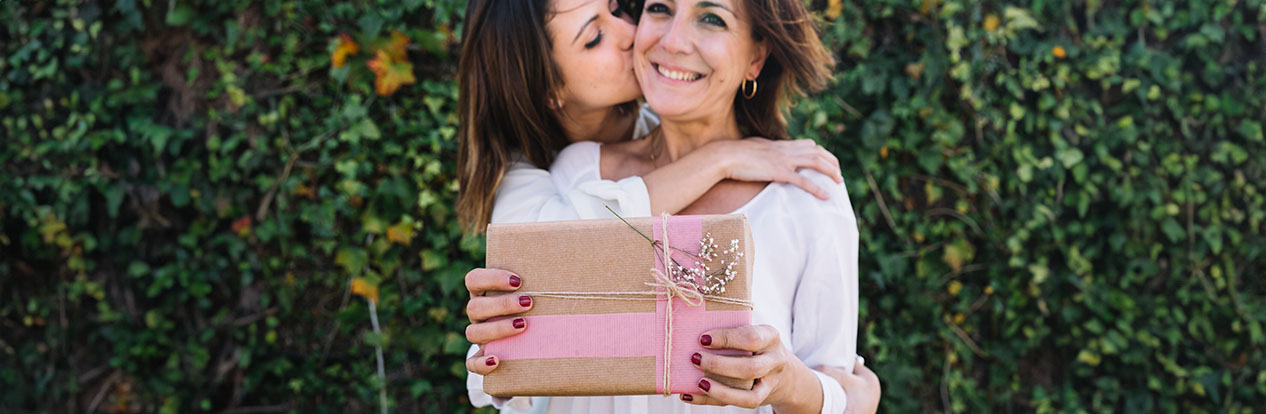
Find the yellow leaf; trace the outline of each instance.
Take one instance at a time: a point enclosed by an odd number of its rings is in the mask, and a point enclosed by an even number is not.
[[[1052,53],[1054,57],[1059,58],[1065,58],[1067,56],[1066,51],[1062,46],[1057,46],[1053,48]]]
[[[962,290],[963,286],[961,282],[956,280],[950,282],[947,288],[947,290],[951,295],[955,296]]]
[[[826,16],[832,19],[838,18],[842,13],[843,3],[842,5],[842,0],[829,0],[828,6],[825,12]]]
[[[985,18],[983,25],[986,30],[991,32],[997,29],[1000,25],[1000,20],[997,15],[992,14],[988,14]]]
[[[386,234],[388,241],[401,244],[406,246],[410,245],[411,240],[413,237],[414,230],[411,223],[402,220],[401,222],[392,226],[387,229]]]
[[[376,303],[378,300],[378,287],[363,278],[358,277],[351,280],[351,292],[356,295],[363,297]]]
[[[355,43],[351,37],[345,34],[340,34],[335,50],[331,54],[331,63],[333,67],[338,68],[345,66],[347,56],[357,54],[359,51],[359,45]]]
[[[400,62],[407,61],[407,47],[410,42],[410,38],[406,35],[394,29],[391,34],[391,40],[385,49],[386,49],[393,60]]]
[[[412,69],[412,64],[407,61],[393,61],[391,54],[384,50],[378,50],[375,58],[367,62],[367,65],[376,76],[375,85],[377,93],[381,96],[389,96],[405,84],[412,84],[416,82]]]
[[[974,249],[972,245],[965,240],[961,239],[953,243],[947,244],[942,257],[945,263],[949,265],[952,270],[956,273],[961,271],[965,263],[969,262],[974,256]]]
[[[938,0],[923,0],[921,4],[920,9],[921,14],[927,14],[935,8],[936,8],[939,2]]]

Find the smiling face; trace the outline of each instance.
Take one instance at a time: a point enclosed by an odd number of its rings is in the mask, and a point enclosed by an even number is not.
[[[546,25],[551,38],[553,59],[562,74],[563,88],[557,95],[560,105],[586,109],[595,108],[607,108],[636,99],[642,95],[632,71],[632,45],[636,27],[628,14],[623,12],[616,0],[553,0],[551,6],[553,14]]]
[[[658,114],[666,119],[696,119],[730,113],[741,83],[757,77],[767,55],[765,45],[753,39],[749,22],[739,2],[731,0],[648,0],[640,20],[634,47],[634,69],[646,100]]]

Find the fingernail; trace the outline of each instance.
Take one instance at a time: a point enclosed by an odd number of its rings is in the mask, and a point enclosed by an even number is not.
[[[712,342],[712,337],[706,334],[701,336],[700,341],[701,345],[706,346],[710,346]]]
[[[488,357],[485,362],[487,366],[492,366],[496,364],[495,357]]]
[[[689,394],[681,394],[681,399],[688,402],[691,401],[693,401],[693,396]]]
[[[703,390],[704,391],[709,391],[710,389],[710,382],[705,379],[701,379],[698,384],[699,388]]]
[[[700,365],[701,363],[701,354],[699,353],[694,353],[691,358],[692,363],[696,365]]]
[[[525,326],[525,322],[524,318],[515,318],[512,323],[514,328],[517,329],[523,329]]]
[[[509,278],[509,283],[511,287],[519,287],[521,283],[521,279],[517,276],[512,274]]]
[[[528,296],[520,296],[519,299],[519,304],[523,307],[530,307],[532,302],[530,297]]]

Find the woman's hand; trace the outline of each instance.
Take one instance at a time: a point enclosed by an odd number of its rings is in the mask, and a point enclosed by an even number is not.
[[[518,334],[526,330],[526,322],[524,318],[507,318],[494,321],[486,321],[491,318],[518,314],[531,309],[532,301],[530,297],[521,295],[484,296],[485,292],[494,291],[512,292],[518,289],[522,282],[518,276],[504,270],[494,269],[476,268],[467,273],[465,281],[470,297],[465,311],[472,323],[466,327],[466,338],[470,342],[481,346],[479,351],[465,362],[469,371],[482,375],[486,375],[494,370],[500,362],[495,355],[484,355],[482,344]]]
[[[692,362],[706,373],[735,378],[756,380],[752,390],[743,390],[730,387],[708,378],[702,379],[698,385],[703,394],[682,394],[681,398],[684,402],[697,405],[731,405],[748,408],[771,404],[778,413],[820,412],[822,404],[822,394],[819,380],[803,362],[783,346],[778,331],[769,324],[728,329],[709,330],[700,336],[700,344],[707,349],[732,349],[753,352],[753,355],[727,355],[704,352],[693,354]]]
[[[881,384],[876,374],[864,365],[864,359],[859,356],[851,373],[841,367],[827,366],[819,366],[815,369],[835,378],[842,386],[848,399],[845,414],[876,414],[881,396]]]
[[[815,170],[830,177],[837,183],[843,183],[838,159],[826,149],[807,139],[793,140],[773,140],[757,137],[750,137],[739,140],[724,140],[714,141],[707,145],[717,145],[720,153],[725,155],[725,178],[741,181],[756,182],[769,181],[786,183],[798,186],[817,197],[824,200],[828,199],[827,193],[797,172],[801,167]]]

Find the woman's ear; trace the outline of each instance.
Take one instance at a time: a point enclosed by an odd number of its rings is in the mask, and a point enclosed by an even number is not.
[[[753,47],[753,58],[749,65],[744,79],[753,80],[758,77],[769,55],[768,47],[765,41],[757,41]]]

